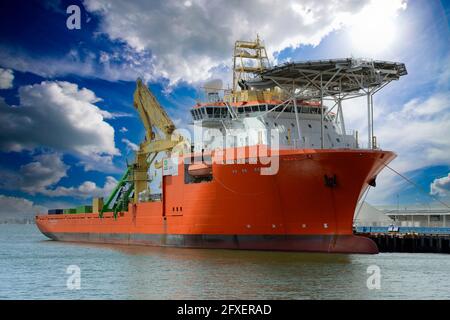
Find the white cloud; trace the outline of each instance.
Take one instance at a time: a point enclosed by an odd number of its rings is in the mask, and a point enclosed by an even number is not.
[[[9,69],[6,69],[0,68],[0,89],[9,89],[13,87],[13,83],[14,77],[13,71]]]
[[[67,176],[67,172],[69,168],[63,161],[61,155],[56,153],[48,153],[35,156],[32,162],[21,166],[17,172],[0,170],[0,188],[7,190],[19,190],[32,195],[39,194],[45,195],[51,197],[66,197],[85,198],[105,196],[109,194],[116,185],[118,181],[113,177],[107,176],[103,187],[97,186],[95,182],[90,181],[86,181],[75,187],[69,187],[57,186],[61,179]]]
[[[85,77],[99,78],[111,81],[123,80],[130,81],[134,81],[138,77],[148,80],[156,80],[152,73],[152,61],[149,52],[138,52],[125,43],[109,52],[93,52],[88,49],[80,48],[72,49],[68,53],[57,58],[41,56],[33,56],[26,52],[21,50],[0,45],[0,60],[3,66],[22,72],[30,72],[45,78],[51,78],[73,74]]]
[[[24,86],[19,88],[20,106],[9,106],[0,98],[0,150],[8,152],[15,151],[32,150],[39,147],[49,147],[57,151],[67,152],[79,157],[86,169],[113,170],[112,157],[121,154],[114,144],[114,128],[106,122],[104,118],[112,118],[114,115],[102,110],[94,104],[100,100],[91,90],[85,88],[79,89],[77,85],[72,83],[59,81],[44,81],[39,84]]]
[[[61,156],[57,154],[43,154],[34,157],[34,161],[20,167],[19,174],[20,188],[24,191],[33,194],[39,192],[43,192],[46,188],[59,182],[61,178],[65,177],[69,166],[65,165],[61,158]]]
[[[128,117],[134,117],[134,114],[130,113],[122,112],[110,112],[102,110],[101,112],[104,118],[107,119],[114,119]]]
[[[391,51],[395,42],[399,43],[397,35],[399,27],[397,20],[397,15],[401,10],[405,10],[407,6],[406,1],[400,0],[376,0],[367,5],[358,15],[352,17],[349,26],[349,34],[353,49],[362,54],[378,55],[385,51]]]
[[[395,162],[395,166],[399,171],[404,172],[414,170],[423,167],[435,165],[450,165],[450,92],[441,92],[433,95],[425,99],[414,99],[404,105],[402,109],[396,112],[391,112],[386,108],[380,112],[385,114],[376,127],[376,132],[381,142],[384,149],[392,150],[398,153],[398,158]]]
[[[412,98],[395,112],[395,105],[377,105],[375,109],[375,134],[382,149],[393,151],[399,155],[389,166],[413,180],[409,173],[421,168],[442,165],[450,165],[450,92],[443,91],[423,98]],[[378,178],[376,189],[370,192],[368,199],[373,203],[381,204],[406,187],[412,187],[408,182],[393,173],[389,169],[385,168]],[[360,143],[367,147],[367,139],[366,135],[367,127],[367,112],[364,99],[358,100],[351,102],[345,102],[344,108],[347,129],[354,128],[360,131]],[[431,195],[438,193],[439,185],[437,181]],[[416,192],[421,193],[417,188],[413,187]]]
[[[3,66],[22,72],[30,72],[45,77],[54,77],[58,75],[75,74],[82,76],[91,76],[96,74],[95,65],[95,54],[90,54],[82,58],[79,57],[75,50],[71,50],[66,56],[62,56],[57,59],[53,58],[39,57],[30,57],[27,53],[16,48],[12,49],[2,45],[0,48],[0,60]]]
[[[60,154],[54,153],[46,153],[44,154],[33,156],[33,161],[20,167],[17,172],[2,170],[0,172],[0,188],[8,190],[19,190],[34,195],[37,193],[43,193],[49,187],[59,182],[64,176],[65,178],[69,166],[65,165]]]
[[[17,219],[26,218],[30,218],[39,213],[44,213],[48,210],[46,207],[36,204],[29,200],[24,198],[0,195],[0,217],[4,219],[10,219],[19,218]]]
[[[82,47],[75,48],[56,60],[50,57],[34,57],[16,48],[0,47],[0,59],[6,67],[21,71],[33,72],[44,77],[54,77],[59,75],[74,74],[111,80],[133,80],[138,77],[152,81],[160,81],[162,77],[169,80],[169,87],[183,80],[192,84],[198,84],[206,80],[219,77],[229,83],[231,79],[231,55],[235,40],[254,39],[257,33],[265,40],[269,54],[276,63],[275,54],[288,47],[297,47],[301,45],[318,45],[325,36],[344,27],[354,27],[355,23],[363,20],[372,7],[377,9],[377,21],[383,21],[384,16],[395,17],[397,12],[405,8],[405,0],[325,0],[318,2],[314,0],[255,0],[243,2],[239,0],[223,1],[200,0],[196,1],[179,1],[175,0],[161,1],[154,0],[126,1],[84,0],[84,6],[89,12],[100,16],[99,33],[105,34],[114,41],[114,47],[109,51],[94,52]]]
[[[114,177],[108,176],[103,187],[97,186],[95,182],[90,181],[86,181],[77,187],[67,187],[59,186],[53,189],[46,189],[42,194],[52,197],[72,197],[84,199],[95,197],[104,197],[108,196],[115,187],[118,182]]]
[[[332,0],[318,2],[313,0],[292,1],[288,2],[279,0],[269,1],[265,0],[243,1],[217,1],[203,0],[183,2],[177,1],[136,1],[130,2],[118,1],[86,0],[84,3],[87,10],[101,16],[100,31],[106,34],[113,40],[123,41],[138,52],[152,52],[151,64],[141,66],[143,70],[158,77],[169,78],[172,84],[182,80],[196,82],[213,77],[212,69],[223,63],[229,65],[234,41],[240,39],[254,39],[257,33],[266,41],[269,52],[276,52],[288,47],[297,47],[301,45],[318,45],[323,38],[331,32],[351,23],[371,1],[362,1],[350,0],[337,2]],[[401,6],[389,5],[387,9],[400,10]],[[396,0],[395,3],[404,3],[400,0]],[[104,56],[103,61],[110,61]]]
[[[430,185],[430,194],[432,195],[445,196],[450,195],[450,172],[448,175],[440,178],[435,179]]]
[[[127,139],[123,138],[121,141],[126,144],[127,149],[134,151],[138,151],[139,150],[139,146],[136,144]]]
[[[395,100],[389,105],[380,104],[374,106],[374,133],[377,137],[378,142],[382,149],[391,150],[397,153],[398,157],[395,161],[395,168],[403,172],[414,170],[422,167],[436,165],[450,165],[450,141],[448,137],[450,137],[450,92],[442,91],[426,97],[414,98],[407,102],[396,111]],[[365,98],[344,102],[344,111],[347,130],[355,129],[359,131],[360,144],[367,148],[367,110]]]

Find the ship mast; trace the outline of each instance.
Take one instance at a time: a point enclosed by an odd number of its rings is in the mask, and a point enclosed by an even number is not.
[[[233,94],[237,91],[238,85],[241,89],[245,89],[242,80],[248,80],[250,76],[263,71],[271,66],[270,65],[265,46],[257,34],[257,37],[255,41],[245,41],[239,40],[235,42],[233,57]]]

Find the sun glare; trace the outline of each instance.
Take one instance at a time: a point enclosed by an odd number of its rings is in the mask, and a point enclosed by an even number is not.
[[[398,27],[396,23],[396,19],[399,10],[406,8],[406,4],[400,0],[376,0],[371,3],[362,10],[359,14],[355,16],[350,26],[349,33],[353,49],[360,53],[371,54],[383,52],[392,46],[398,39]]]

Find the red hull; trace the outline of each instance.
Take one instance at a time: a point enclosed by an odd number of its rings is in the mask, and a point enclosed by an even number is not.
[[[96,214],[47,215],[36,216],[37,227],[46,235],[54,240],[190,247],[329,252],[362,253],[377,253],[378,249],[370,239],[353,236],[352,230],[353,216],[358,199],[368,184],[395,155],[390,151],[333,149],[329,150],[279,150],[279,169],[276,175],[260,175],[261,164],[213,164],[213,181],[186,185],[184,175],[184,164],[180,163],[177,176],[165,176],[163,182],[163,201],[141,203],[130,206],[128,211],[121,213],[115,220],[109,212],[102,219]],[[327,184],[325,177],[337,177]]]

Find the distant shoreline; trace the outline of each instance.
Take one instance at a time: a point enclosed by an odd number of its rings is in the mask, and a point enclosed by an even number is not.
[[[35,222],[34,219],[5,219],[7,220],[2,220],[0,221],[0,225],[13,224],[33,224],[34,226]]]

